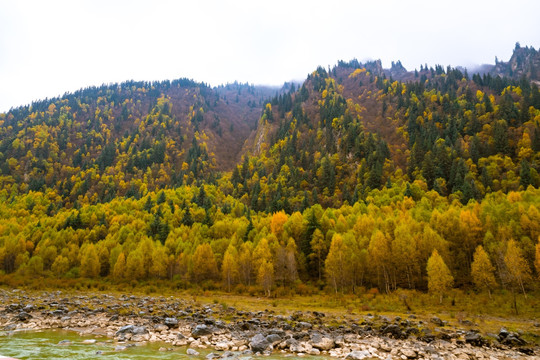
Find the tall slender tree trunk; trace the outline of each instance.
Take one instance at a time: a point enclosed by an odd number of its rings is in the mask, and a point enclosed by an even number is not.
[[[516,296],[516,292],[513,286],[512,288],[513,302],[513,306],[515,311],[515,315],[518,315],[517,301]]]

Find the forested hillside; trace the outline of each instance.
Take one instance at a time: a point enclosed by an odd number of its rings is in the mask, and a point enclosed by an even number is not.
[[[268,88],[237,84],[214,88],[185,79],[155,83],[132,82],[86,89],[55,99],[36,102],[29,106],[14,109],[0,116],[0,149],[1,187],[11,192],[20,193],[54,188],[67,206],[80,199],[94,203],[108,201],[118,196],[138,196],[146,191],[180,186],[198,180],[212,182],[218,171],[230,169],[239,160],[243,142],[256,125],[262,101],[276,91]]]
[[[214,88],[188,80],[154,83],[125,83],[84,90],[0,114],[0,265],[6,278],[31,275],[64,278],[103,278],[115,282],[162,278],[179,287],[223,288],[228,291],[276,293],[321,290],[352,292],[370,288],[388,292],[401,288],[420,289],[442,294],[452,286],[492,291],[502,287],[525,292],[536,285],[540,269],[540,91],[526,72],[514,71],[509,77],[469,74],[464,70],[436,66],[408,72],[398,61],[385,71],[379,61],[364,64],[350,60],[330,69],[318,68],[300,86],[288,85],[280,90],[235,84]]]

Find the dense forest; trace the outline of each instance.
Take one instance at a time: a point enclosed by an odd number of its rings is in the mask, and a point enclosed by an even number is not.
[[[4,276],[83,277],[119,282],[158,278],[170,280],[177,287],[221,288],[227,291],[273,294],[288,291],[356,292],[374,288],[387,293],[403,287],[441,294],[453,287],[489,292],[502,288],[524,292],[536,286],[540,270],[540,92],[530,70],[501,75],[489,72],[470,76],[465,69],[424,66],[408,73],[398,61],[385,71],[377,61],[363,64],[355,60],[326,69],[319,66],[302,84],[288,84],[279,90],[238,83],[214,88],[185,79],[155,83],[131,82],[86,89],[54,99],[39,101],[0,115],[0,268]],[[533,49],[516,47],[515,55],[533,59],[538,53]],[[522,60],[529,68],[536,63]],[[495,69],[505,69],[502,62]]]

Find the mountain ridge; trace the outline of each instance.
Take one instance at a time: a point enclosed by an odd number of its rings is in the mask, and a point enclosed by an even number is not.
[[[412,180],[428,170],[421,170],[425,155],[434,151],[429,144],[439,138],[446,141],[447,151],[457,150],[465,160],[471,156],[461,148],[478,147],[476,134],[492,137],[492,130],[482,132],[477,117],[483,115],[485,125],[504,115],[506,124],[500,125],[515,130],[501,147],[515,148],[524,132],[535,142],[538,123],[522,128],[525,118],[534,119],[527,111],[527,105],[538,106],[538,89],[534,83],[527,83],[524,76],[535,76],[535,57],[539,54],[534,48],[517,46],[509,63],[498,62],[494,69],[503,74],[510,67],[513,78],[475,74],[471,81],[466,71],[438,65],[434,68],[421,67],[420,71],[407,71],[399,60],[384,70],[380,60],[361,63],[356,60],[339,62],[333,69],[318,68],[300,85],[287,83],[280,89],[236,83],[213,88],[187,79],[158,82],[128,82],[85,89],[53,99],[41,101],[0,114],[0,167],[3,183],[27,191],[50,187],[74,201],[81,195],[98,200],[198,182],[203,179],[212,183],[223,171],[230,172],[240,167],[244,157],[274,156],[273,164],[265,164],[266,170],[276,176],[288,155],[279,155],[281,147],[273,149],[278,141],[287,142],[294,136],[302,142],[304,148],[295,147],[294,151],[305,156],[288,163],[304,174],[302,180],[290,186],[297,187],[303,180],[312,185],[322,160],[326,156],[336,176],[347,182],[337,182],[339,196],[326,204],[344,201],[342,193],[354,193],[358,199],[358,182],[365,189],[367,178],[371,188],[380,187],[390,179],[390,172],[398,169]],[[451,174],[438,169],[438,177],[429,176],[428,187],[432,187],[435,179],[451,182]],[[420,144],[410,138],[418,132],[423,138],[428,129],[431,135]],[[489,103],[503,100],[506,113],[502,114]],[[532,160],[534,185],[539,168],[536,160]],[[470,109],[457,110],[458,100],[467,102]],[[312,152],[318,147],[320,158],[312,159],[305,146]],[[427,130],[426,116],[436,116]],[[516,89],[519,85],[526,90],[525,99]],[[494,155],[496,150],[491,146],[483,154]],[[467,122],[475,122],[473,130],[465,129]],[[311,192],[316,188],[304,185],[302,189]],[[320,185],[316,198],[327,188]],[[469,180],[478,184],[478,173]],[[469,113],[481,104],[485,108]],[[515,149],[506,154],[516,157]],[[361,170],[362,160],[368,164]],[[441,191],[448,194],[458,190]],[[449,168],[453,160],[446,160]]]

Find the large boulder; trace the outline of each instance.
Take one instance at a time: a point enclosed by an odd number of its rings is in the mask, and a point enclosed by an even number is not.
[[[268,341],[273,345],[277,344],[277,343],[281,342],[282,338],[281,336],[275,333],[273,333],[266,336],[267,341]]]
[[[311,344],[307,342],[298,342],[295,344],[291,344],[289,348],[291,352],[296,353],[309,353],[312,349],[313,348]]]
[[[249,345],[252,351],[255,353],[259,352],[262,353],[267,350],[273,350],[273,348],[272,343],[262,334],[260,333],[251,338]]]
[[[470,331],[472,332],[467,332],[465,335],[465,339],[466,343],[470,344],[474,346],[482,346],[485,342],[485,340],[479,333]]]
[[[335,344],[333,339],[329,337],[323,335],[319,333],[313,333],[311,336],[310,341],[311,345],[315,348],[319,349],[320,350],[329,350],[333,348]]]
[[[211,327],[207,325],[203,324],[199,324],[193,329],[191,334],[194,338],[198,338],[202,336],[205,336],[210,335],[213,333],[214,329]]]
[[[132,333],[134,326],[135,325],[126,325],[122,327],[116,332],[116,335],[120,335],[128,333]]]
[[[117,336],[122,335],[128,334],[129,333],[134,335],[138,335],[147,334],[148,332],[146,326],[137,326],[130,324],[132,325],[127,325],[120,328],[116,333]]]
[[[169,329],[178,327],[178,320],[174,317],[167,317],[166,319],[165,317],[164,323]]]
[[[302,329],[307,330],[305,329],[310,329],[314,326],[311,323],[302,321],[296,324],[296,328],[302,330]]]
[[[510,346],[522,346],[527,344],[526,340],[521,339],[518,333],[513,332],[509,332],[505,327],[501,328],[499,332],[498,337],[499,342],[505,345]]]
[[[396,339],[400,339],[404,337],[402,330],[401,332],[401,327],[397,324],[390,324],[382,327],[380,331],[381,333],[386,335],[390,335]]]
[[[24,322],[32,318],[33,316],[27,312],[21,311],[14,317],[14,320],[22,322]]]

